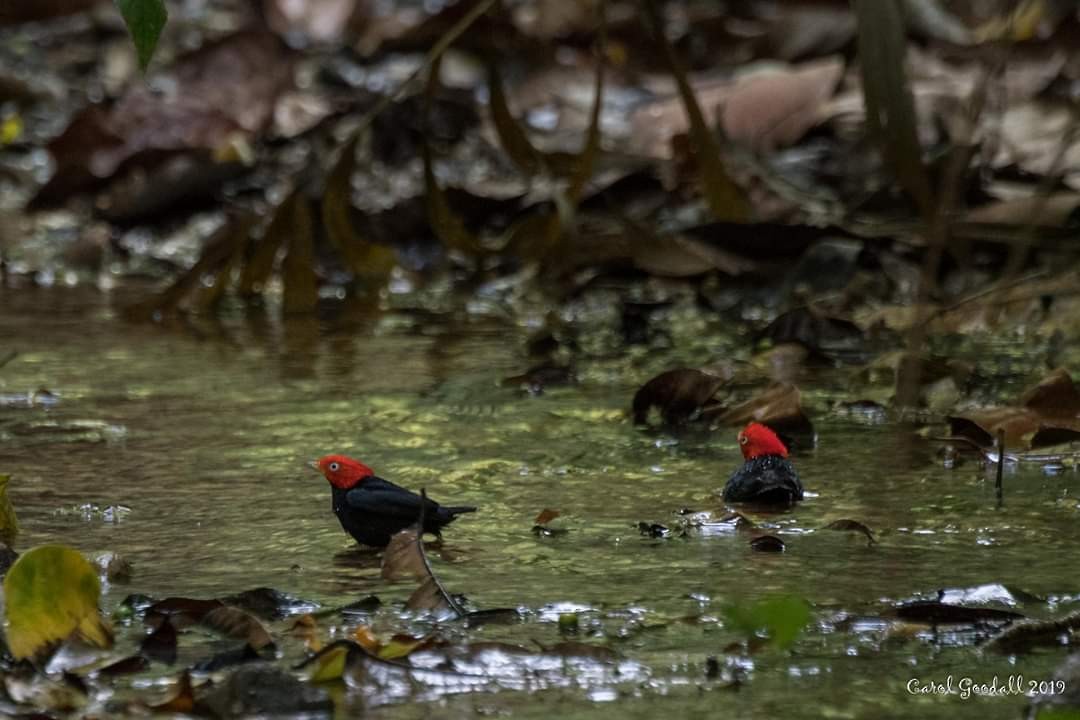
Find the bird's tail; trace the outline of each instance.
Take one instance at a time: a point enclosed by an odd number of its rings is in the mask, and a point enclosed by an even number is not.
[[[461,514],[476,512],[477,508],[473,506],[452,506],[448,507],[443,507],[452,517]]]

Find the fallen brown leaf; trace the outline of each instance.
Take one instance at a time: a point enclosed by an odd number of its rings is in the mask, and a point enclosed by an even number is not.
[[[1005,444],[1007,448],[1028,450],[1055,445],[1080,439],[1080,395],[1067,371],[1059,367],[1022,395],[1018,405],[977,410],[948,418],[952,435],[965,438],[985,449],[994,447],[998,431],[1004,431]]]
[[[747,146],[756,152],[763,153],[794,144],[823,119],[822,109],[825,103],[833,94],[844,72],[844,62],[841,56],[831,56],[787,68],[770,65],[740,77],[722,102],[720,117],[723,129],[730,139]]]

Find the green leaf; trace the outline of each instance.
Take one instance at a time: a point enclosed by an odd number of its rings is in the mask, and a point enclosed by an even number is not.
[[[11,477],[5,474],[0,474],[0,540],[9,547],[13,547],[19,529],[16,514],[13,506],[7,494],[7,487]]]
[[[723,611],[729,624],[751,638],[763,633],[768,636],[774,646],[780,649],[788,648],[810,620],[810,607],[803,599],[792,596],[780,596],[759,601],[751,605],[740,604],[727,606]]]
[[[8,625],[7,637],[10,650],[17,659],[30,658],[74,634],[89,644],[99,647],[109,647],[112,643],[112,629],[99,613],[100,582],[96,570],[76,549],[58,545],[35,547],[21,556],[7,573],[3,582]]]
[[[128,28],[137,52],[140,66],[145,73],[155,51],[159,38],[167,20],[167,11],[163,0],[114,0]]]

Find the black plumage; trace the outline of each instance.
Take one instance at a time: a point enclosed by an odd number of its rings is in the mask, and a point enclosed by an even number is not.
[[[729,479],[723,491],[723,499],[728,502],[747,503],[776,506],[789,506],[803,499],[804,491],[794,466],[786,459],[778,455],[762,455],[748,460]]]
[[[332,507],[342,526],[358,543],[376,547],[386,547],[392,535],[416,523],[419,517],[422,499],[419,495],[393,483],[374,476],[367,476],[349,489],[332,486]],[[425,509],[424,532],[439,535],[442,528],[451,522],[460,514],[474,512],[477,508],[469,506],[455,506],[445,507],[427,498]]]

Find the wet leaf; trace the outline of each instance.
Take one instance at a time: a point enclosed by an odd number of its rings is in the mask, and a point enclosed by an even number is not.
[[[666,538],[671,536],[671,530],[667,527],[661,524],[655,523],[649,523],[642,521],[638,523],[638,529],[640,534],[647,537],[658,538]]]
[[[775,383],[739,405],[726,409],[710,409],[706,414],[720,424],[730,426],[741,426],[753,421],[767,425],[780,434],[792,434],[808,436],[813,435],[813,425],[802,410],[800,393],[797,387],[789,383]]]
[[[811,614],[810,607],[805,600],[792,596],[781,596],[761,600],[751,604],[740,604],[730,605],[724,608],[724,616],[732,628],[741,631],[752,644],[754,638],[762,634],[769,638],[773,646],[779,649],[785,649],[790,646],[810,621]]]
[[[5,474],[0,474],[0,542],[12,548],[19,532],[19,527],[14,507],[9,498],[7,492],[10,476]]]
[[[192,671],[209,673],[219,671],[225,668],[266,659],[249,644],[246,643],[242,646],[217,653],[210,657],[199,661],[192,665]]]
[[[783,552],[787,549],[785,543],[778,537],[771,535],[762,535],[752,539],[749,544],[752,550],[759,552],[767,552],[774,553]]]
[[[868,545],[872,545],[876,543],[872,531],[864,524],[858,521],[849,519],[841,519],[830,522],[822,528],[824,529],[862,533],[868,539]]]
[[[421,488],[421,495],[425,502],[421,504],[421,511],[416,524],[395,534],[384,552],[381,569],[381,574],[384,579],[420,578],[424,581],[408,600],[408,608],[419,610],[449,609],[458,617],[463,617],[465,613],[458,603],[443,587],[434,573],[427,559],[420,530],[423,526],[426,507],[426,492]]]
[[[278,620],[297,613],[311,610],[315,605],[314,603],[273,588],[262,586],[219,598],[223,604],[245,610],[264,620]]]
[[[308,681],[315,683],[334,681],[340,679],[344,672],[350,651],[350,646],[343,643],[338,643],[328,647],[313,658],[310,665],[311,669]]]
[[[1025,619],[1014,623],[989,640],[981,647],[987,651],[1014,654],[1026,653],[1038,648],[1059,648],[1063,637],[1080,630],[1080,611],[1075,611],[1061,618],[1051,620]]]
[[[561,515],[560,511],[545,508],[538,514],[534,520],[534,525],[545,525]]]
[[[223,605],[220,601],[178,597],[170,597],[152,604],[147,608],[146,613],[147,621],[157,616],[181,620],[184,626],[200,622],[207,613]]]
[[[144,637],[140,645],[140,653],[148,659],[170,665],[176,661],[178,641],[176,629],[168,617],[162,617],[158,625],[151,633]]]
[[[668,68],[674,77],[690,123],[690,136],[696,152],[695,157],[705,197],[716,220],[747,221],[750,216],[750,207],[743,192],[730,177],[723,165],[718,144],[712,131],[708,126],[687,77],[685,69],[666,36],[663,21],[654,0],[642,0],[653,38],[663,51]]]
[[[384,579],[393,581],[409,578],[425,578],[427,574],[427,567],[419,545],[420,541],[416,529],[410,527],[397,533],[391,537],[390,542],[385,549],[381,566],[381,575]]]
[[[290,634],[303,640],[306,648],[312,652],[319,652],[324,646],[317,622],[314,616],[310,614],[305,614],[296,619],[290,630]]]
[[[163,0],[114,0],[128,28],[137,52],[140,66],[145,72],[153,56],[158,40],[167,20],[168,15]]]
[[[74,635],[92,646],[106,648],[112,645],[112,628],[99,612],[100,582],[95,568],[77,550],[59,545],[38,546],[23,554],[6,574],[3,584],[7,619],[7,642],[13,656],[19,659],[30,658],[41,654],[56,643]]]
[[[257,618],[245,611],[235,607],[221,606],[207,612],[201,619],[201,624],[226,636],[246,641],[255,651],[273,644],[273,640],[268,631]]]
[[[333,704],[323,688],[304,683],[286,670],[266,662],[257,662],[244,665],[227,675],[220,683],[216,683],[206,692],[201,695],[199,705],[210,716],[220,718],[256,717],[327,717],[333,712]]]
[[[1011,448],[1036,449],[1080,439],[1080,394],[1067,371],[1059,367],[1022,395],[1017,406],[1002,407],[977,410],[948,418],[952,435],[969,439],[979,447],[986,449],[994,447],[997,433],[1004,430],[1006,446]]]
[[[1023,615],[1010,611],[991,608],[969,607],[932,601],[914,601],[895,607],[886,616],[909,622],[916,622],[930,624],[949,624],[972,625],[1000,623],[1007,623],[1024,617]]]
[[[185,670],[178,679],[169,698],[161,703],[149,707],[150,711],[161,713],[168,713],[189,714],[195,709],[195,700],[194,691],[189,673]]]
[[[139,673],[144,672],[150,668],[150,661],[142,655],[133,655],[113,662],[99,670],[99,674],[109,677]]]
[[[632,407],[635,424],[645,424],[651,409],[655,407],[660,410],[664,422],[669,425],[681,425],[694,418],[729,379],[691,368],[681,368],[664,372],[650,380],[638,390],[633,399]]]

